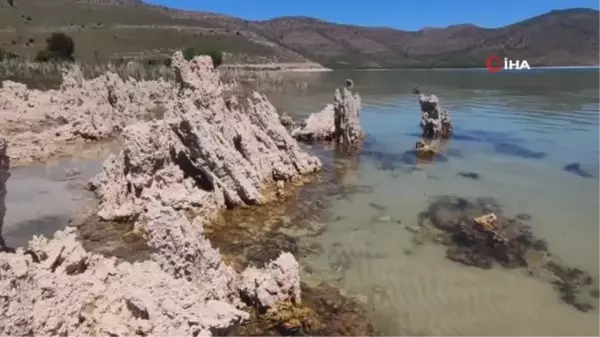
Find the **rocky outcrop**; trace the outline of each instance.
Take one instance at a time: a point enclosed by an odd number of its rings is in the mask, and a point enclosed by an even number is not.
[[[280,302],[291,301],[297,304],[301,302],[300,278],[297,272],[299,268],[298,263],[292,254],[288,253],[283,253],[275,261],[271,261],[264,269],[259,269],[252,267],[247,268],[242,274],[242,282],[241,287],[242,291],[252,298],[256,299],[256,304],[260,307],[265,308],[269,308]]]
[[[520,214],[513,218],[506,216],[497,202],[490,198],[479,198],[474,201],[458,197],[442,196],[433,199],[432,204],[420,214],[419,221],[420,227],[416,229],[418,235],[431,236],[434,240],[447,246],[447,258],[459,263],[484,269],[490,269],[497,265],[507,268],[526,268],[531,275],[540,277],[554,286],[564,301],[581,311],[589,311],[598,305],[598,284],[589,273],[577,268],[570,267],[559,261],[557,257],[549,252],[547,243],[533,234],[532,227],[520,219],[531,219],[528,215]]]
[[[23,84],[4,80],[0,89],[0,134],[6,135],[9,142],[9,155],[15,165],[36,161],[41,161],[70,151],[72,147],[89,140],[96,140],[112,138],[120,133],[124,127],[140,119],[161,118],[162,113],[173,103],[176,92],[171,83],[164,81],[138,81],[131,79],[124,81],[117,75],[110,72],[102,76],[89,80],[84,79],[80,70],[76,65],[64,72],[62,86],[57,90],[42,91],[29,89]]]
[[[422,137],[429,138],[435,138],[439,137],[444,138],[449,138],[452,133],[452,124],[447,110],[442,108],[436,95],[427,95],[421,94],[419,98],[419,102],[422,113],[421,123],[420,123],[422,130]]]
[[[336,89],[334,96],[334,103],[325,107],[321,112],[312,114],[303,122],[301,126],[293,130],[291,134],[295,138],[301,141],[333,141],[349,149],[356,148],[364,137],[364,133],[361,128],[360,119],[361,100],[359,94],[353,94],[350,90],[353,84],[352,81],[347,81],[347,87]]]
[[[353,95],[349,88],[343,88],[341,89],[337,89],[334,95],[334,121],[335,129],[334,138],[337,143],[339,143],[348,148],[357,148],[364,135],[360,125],[360,118],[361,100],[359,94]],[[350,81],[348,87],[352,87],[353,83]]]
[[[249,317],[246,313],[225,302],[205,298],[196,285],[183,279],[176,279],[164,271],[153,261],[131,264],[87,253],[76,240],[74,229],[70,227],[57,233],[52,241],[38,236],[32,240],[28,251],[18,250],[16,254],[0,253],[0,279],[2,323],[0,329],[1,335],[119,335],[123,336],[142,335],[211,335]]]
[[[235,97],[224,98],[219,76],[208,57],[197,58],[187,63],[179,53],[172,60],[180,82],[180,93],[174,108],[166,113],[164,119],[131,125],[123,131],[124,146],[119,155],[108,158],[103,172],[91,183],[101,201],[99,215],[105,219],[129,217],[142,213],[145,205],[153,202],[180,210],[196,210],[201,212],[205,219],[211,218],[215,211],[227,206],[264,204],[270,198],[263,190],[279,181],[286,182],[297,180],[303,175],[318,171],[321,166],[319,159],[304,152],[281,124],[275,109],[262,94],[252,93],[242,105]]]
[[[300,141],[310,142],[311,141],[330,141],[334,140],[335,129],[334,118],[335,113],[333,105],[329,104],[322,110],[320,112],[311,114],[307,119],[303,121],[301,126],[291,131],[293,137]]]
[[[319,170],[322,162],[302,150],[281,124],[275,109],[262,94],[254,93],[243,100],[225,96],[223,87],[209,57],[198,57],[187,63],[180,52],[171,59],[178,79],[174,98],[162,118],[128,125],[122,132],[123,149],[106,160],[103,171],[89,184],[99,198],[98,217],[106,220],[134,222],[133,235],[144,238],[152,250],[151,261],[117,264],[115,260],[87,253],[75,241],[74,228],[56,234],[53,240],[37,238],[30,243],[30,250],[0,255],[0,280],[0,301],[5,324],[0,325],[0,333],[47,335],[99,334],[114,335],[208,335],[225,333],[224,329],[248,317],[242,310],[247,305],[269,307],[280,302],[300,303],[299,265],[291,254],[283,253],[264,268],[250,267],[240,274],[224,263],[219,253],[203,235],[203,225],[216,217],[221,209],[240,205],[264,204],[273,197],[272,186],[298,182],[302,176]]]
[[[179,52],[172,58],[179,84],[178,97],[173,109],[167,112],[164,119],[134,124],[124,129],[123,136],[123,148],[120,153],[107,159],[103,172],[92,181],[92,186],[100,200],[98,215],[104,219],[136,219],[136,229],[154,250],[152,257],[166,272],[178,279],[185,279],[197,285],[199,294],[206,298],[241,306],[240,293],[244,294],[245,300],[267,307],[281,301],[300,301],[299,265],[291,254],[285,253],[262,269],[251,267],[240,275],[223,262],[218,252],[203,235],[203,225],[214,218],[221,209],[232,206],[265,204],[272,197],[267,191],[271,186],[297,181],[301,176],[320,170],[320,161],[302,151],[280,122],[276,110],[262,94],[253,93],[240,103],[236,97],[224,97],[222,85],[209,57],[199,57],[187,63]],[[195,214],[191,222],[184,213]]]
[[[6,214],[6,205],[5,200],[7,191],[6,186],[7,181],[10,176],[9,170],[10,164],[10,159],[7,155],[7,144],[6,139],[0,138],[0,252],[5,251],[7,248],[2,234],[5,214]]]

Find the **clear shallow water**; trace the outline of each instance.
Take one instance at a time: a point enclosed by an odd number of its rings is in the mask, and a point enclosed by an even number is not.
[[[99,159],[61,158],[52,162],[11,168],[7,185],[6,206],[7,210],[2,228],[2,234],[7,245],[14,248],[26,246],[33,235],[43,235],[50,238],[56,231],[65,227],[72,216],[76,211],[94,201],[93,194],[84,189],[86,182],[101,171],[103,159],[107,154],[98,154]]]
[[[325,233],[311,240],[324,246],[323,253],[311,256],[304,261],[319,278],[337,281],[343,287],[366,301],[378,326],[387,334],[488,335],[598,335],[598,310],[584,314],[563,303],[549,284],[526,276],[520,271],[510,271],[499,268],[484,270],[463,266],[445,259],[445,248],[431,244],[414,247],[404,226],[416,224],[417,213],[426,208],[431,196],[448,194],[469,197],[487,196],[497,198],[508,214],[527,213],[531,215],[534,233],[547,240],[551,251],[569,264],[585,269],[597,277],[599,267],[598,166],[599,112],[598,69],[590,70],[543,70],[526,73],[492,74],[481,71],[363,71],[292,75],[308,84],[307,90],[300,93],[270,93],[272,100],[286,111],[299,117],[318,110],[331,101],[334,88],[342,84],[345,78],[352,78],[363,99],[362,124],[368,135],[368,144],[361,155],[357,171],[347,177],[347,183],[373,185],[375,193],[354,195],[348,200],[332,200],[332,213],[345,219],[329,223]],[[412,149],[418,137],[420,112],[416,95],[410,94],[413,86],[438,95],[444,107],[450,111],[457,136],[445,144],[452,154],[447,161],[422,166],[420,171],[395,170],[390,156],[374,157],[373,153],[397,155]],[[565,164],[577,162],[595,177],[585,178],[562,170]],[[467,179],[456,174],[461,171],[479,173],[480,180]],[[402,221],[379,222],[373,220],[383,216]],[[368,205],[373,202],[385,206],[386,210],[378,210]]]

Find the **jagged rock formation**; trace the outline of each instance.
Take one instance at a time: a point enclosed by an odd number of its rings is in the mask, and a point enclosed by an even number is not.
[[[335,130],[334,117],[334,108],[332,104],[328,104],[324,109],[317,113],[312,113],[308,118],[303,121],[301,126],[291,131],[291,135],[296,139],[300,141],[310,142],[311,141],[330,141],[334,139]]]
[[[336,89],[334,96],[334,103],[325,107],[321,112],[312,114],[303,122],[301,126],[292,131],[292,136],[301,141],[333,141],[348,148],[355,148],[364,137],[364,133],[361,128],[360,123],[360,118],[361,100],[358,94],[354,94],[349,90],[353,85],[352,80],[347,80],[345,88]]]
[[[57,90],[42,91],[29,89],[23,84],[4,80],[0,92],[0,133],[8,137],[9,145],[9,155],[15,165],[36,161],[41,161],[68,151],[69,147],[87,140],[95,140],[111,138],[119,134],[125,126],[141,119],[161,118],[161,114],[173,103],[176,92],[171,83],[164,81],[136,81],[132,79],[124,81],[117,75],[110,72],[102,76],[86,81],[77,65],[64,71],[62,86]]]
[[[526,268],[532,275],[541,277],[553,285],[564,301],[581,311],[589,311],[598,305],[598,283],[586,271],[570,267],[559,261],[557,257],[549,253],[547,243],[533,234],[531,226],[519,219],[531,219],[526,215],[521,215],[511,218],[505,215],[497,202],[490,198],[479,198],[474,201],[456,197],[443,196],[435,198],[428,208],[420,213],[418,235],[432,236],[433,240],[448,246],[446,258],[459,263],[484,269],[489,269],[499,265],[505,268]]]
[[[152,261],[130,264],[86,253],[76,241],[72,227],[56,234],[53,240],[37,238],[30,243],[30,251],[10,255],[0,252],[0,294],[10,294],[0,298],[0,308],[5,324],[0,325],[0,334],[78,335],[201,335],[222,334],[224,329],[248,317],[242,310],[246,305],[268,308],[279,302],[300,303],[299,265],[291,254],[283,253],[263,269],[251,267],[239,274],[224,263],[219,253],[203,235],[203,225],[214,218],[219,210],[227,206],[262,204],[271,198],[269,191],[272,186],[300,180],[301,176],[321,169],[320,160],[303,152],[281,124],[275,109],[262,94],[254,93],[241,103],[233,97],[225,98],[222,85],[209,57],[198,57],[188,63],[179,52],[171,59],[179,81],[175,97],[163,119],[136,123],[123,129],[123,151],[106,159],[103,172],[90,183],[100,199],[98,216],[103,219],[134,221],[134,234],[145,238],[152,249]]]
[[[6,215],[6,207],[5,200],[7,191],[6,188],[6,183],[10,175],[9,171],[10,163],[10,158],[6,155],[7,149],[7,144],[6,139],[0,138],[0,252],[1,252],[7,249],[5,242],[2,235],[5,213]]]
[[[435,95],[428,95],[420,94],[419,101],[422,113],[421,125],[422,131],[422,137],[429,138],[434,138],[438,137],[445,138],[449,138],[452,133],[452,124],[447,110],[441,108],[438,97]]]
[[[0,278],[2,323],[0,329],[1,335],[161,335],[211,335],[211,331],[220,331],[247,317],[246,313],[225,302],[206,299],[194,284],[182,279],[174,278],[161,269],[157,263],[152,261],[131,264],[87,253],[76,240],[75,230],[70,227],[63,231],[57,232],[51,241],[37,236],[30,243],[30,249],[24,252],[20,247],[16,254],[0,253]]]
[[[188,64],[178,52],[172,60],[181,84],[180,96],[174,109],[166,113],[164,120],[138,123],[127,128],[123,133],[124,145],[120,154],[107,159],[104,172],[92,183],[101,201],[99,215],[105,219],[128,217],[141,213],[146,203],[154,202],[180,210],[200,209],[205,218],[209,219],[215,211],[226,206],[262,204],[269,200],[263,191],[277,181],[291,181],[320,169],[321,164],[318,158],[306,154],[280,123],[275,109],[262,94],[254,93],[248,97],[245,108],[233,97],[224,99],[219,75],[212,67],[211,58],[197,58]]]
[[[335,131],[334,138],[337,143],[339,143],[348,148],[356,148],[364,136],[363,132],[360,125],[360,119],[361,100],[359,94],[353,95],[349,88],[353,87],[353,82],[349,81],[347,85],[349,87],[336,90],[334,96],[334,119]]]

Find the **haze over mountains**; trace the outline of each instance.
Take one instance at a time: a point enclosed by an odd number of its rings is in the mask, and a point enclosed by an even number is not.
[[[0,6],[0,48],[23,55],[31,55],[43,47],[44,38],[52,31],[65,31],[74,38],[77,46],[76,56],[81,59],[100,60],[122,57],[146,57],[169,54],[171,50],[201,44],[237,54],[229,62],[257,63],[270,61],[279,62],[299,62],[311,60],[332,68],[451,67],[482,66],[488,56],[495,54],[517,60],[526,60],[533,66],[599,65],[599,14],[597,10],[579,8],[554,11],[500,28],[488,29],[466,23],[443,28],[425,28],[419,31],[405,31],[388,28],[379,28],[337,24],[307,17],[285,17],[264,21],[251,21],[219,14],[178,10],[146,4],[138,0],[15,0],[15,8],[3,2]]]

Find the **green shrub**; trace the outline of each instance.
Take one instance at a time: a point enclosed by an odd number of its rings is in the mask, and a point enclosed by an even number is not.
[[[59,61],[61,60],[61,56],[57,53],[53,51],[47,50],[41,50],[36,54],[35,61],[38,62],[44,62]]]
[[[74,43],[71,37],[63,33],[55,32],[46,40],[47,45],[45,50],[40,51],[36,56],[36,61],[42,62],[55,61],[74,61],[73,55],[75,47]]]
[[[183,50],[183,55],[186,61],[192,60],[196,56],[203,55],[207,55],[211,57],[213,64],[215,68],[222,64],[222,52],[215,50],[203,50],[198,48],[190,47]]]

